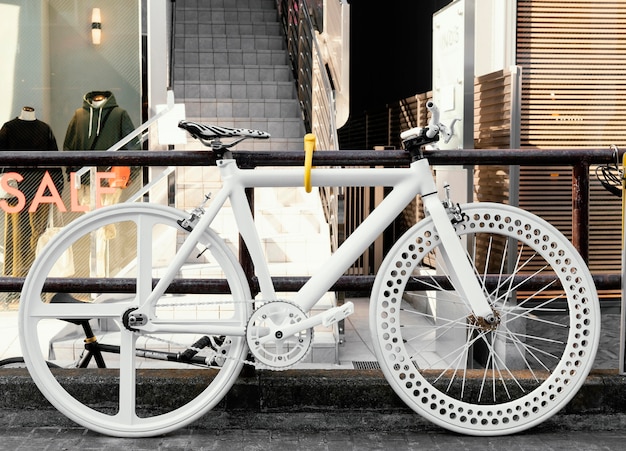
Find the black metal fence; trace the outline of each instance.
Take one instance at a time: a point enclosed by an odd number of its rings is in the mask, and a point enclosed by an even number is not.
[[[573,244],[585,258],[590,252],[587,233],[589,218],[589,166],[597,164],[614,163],[616,157],[613,151],[608,149],[591,149],[547,150],[533,151],[518,149],[496,150],[450,150],[424,151],[432,164],[443,165],[510,165],[543,166],[550,164],[571,166],[573,173],[572,198]],[[12,167],[27,168],[94,166],[196,166],[215,165],[215,157],[211,151],[134,151],[112,152],[93,151],[51,152],[26,151],[14,152],[8,151],[0,154],[0,166],[6,170]],[[312,163],[316,166],[404,166],[409,164],[409,155],[401,150],[381,151],[353,150],[349,151],[317,152]],[[304,152],[280,151],[233,151],[241,167],[250,168],[265,166],[298,166],[304,163]],[[96,290],[100,287],[121,291],[132,291],[132,282],[122,279],[93,279],[65,278],[61,281],[50,280],[49,288],[56,291]],[[375,275],[342,276],[332,288],[337,291],[369,292],[373,283]],[[207,285],[206,281],[193,279],[175,283],[171,290],[188,293],[212,291],[220,288]],[[599,290],[617,290],[621,288],[621,274],[597,273],[593,277]],[[275,282],[277,291],[297,291],[306,281],[308,277],[276,277]],[[0,277],[0,292],[20,291],[25,279],[17,277]],[[243,267],[248,269],[250,287],[255,290],[257,283],[246,255],[243,251],[240,256]]]

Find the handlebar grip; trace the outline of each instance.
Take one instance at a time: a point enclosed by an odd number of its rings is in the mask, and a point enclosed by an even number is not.
[[[426,105],[427,109],[431,112],[431,118],[429,122],[428,128],[425,135],[429,138],[434,138],[437,134],[439,132],[440,112],[437,106],[432,101],[428,101]]]

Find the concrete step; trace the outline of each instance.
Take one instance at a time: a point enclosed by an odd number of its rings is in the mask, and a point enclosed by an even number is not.
[[[181,51],[175,52],[174,63],[176,68],[185,67],[188,65],[194,66],[225,65],[272,65],[281,66],[288,65],[288,56],[286,51],[282,50],[273,50],[215,49],[203,48],[197,50]]]
[[[177,0],[176,5],[178,10],[193,10],[212,9],[227,8],[250,9],[276,9],[276,0]]]
[[[233,99],[210,99],[201,101],[185,100],[187,111],[195,116],[208,117],[258,118],[291,119],[299,116],[300,112],[300,106],[297,100],[275,99],[266,100],[256,99],[251,100]]]
[[[218,34],[191,36],[186,33],[183,37],[177,36],[175,40],[175,51],[200,51],[209,49],[216,50],[235,50],[239,49],[246,50],[284,50],[285,42],[283,36],[251,35],[220,35]]]
[[[302,150],[305,130],[283,36],[274,1],[239,0],[229,1],[199,1],[187,0],[177,4],[177,15],[174,64],[175,79],[174,88],[176,98],[185,103],[187,119],[211,124],[265,130],[273,136],[268,140],[251,140],[241,143],[236,150]],[[296,199],[298,188],[276,189],[267,204],[260,195],[254,206],[263,247],[273,275],[311,275],[330,253],[329,238],[320,202],[312,208]],[[178,172],[177,188],[182,193],[177,198],[177,207],[187,209],[192,208],[200,201],[191,199],[201,192],[215,191],[220,177],[199,167]],[[306,363],[334,363],[338,361],[338,327],[334,325],[328,328],[316,328],[312,351],[306,358]],[[236,251],[238,237],[231,210],[224,207],[214,222],[215,229],[221,232],[229,247]],[[181,149],[197,149],[203,146],[191,139]],[[332,306],[337,302],[332,294]]]
[[[215,8],[199,3],[198,8],[186,7],[177,7],[177,24],[197,23],[198,24],[208,24],[217,22],[226,23],[244,23],[248,24],[255,23],[265,23],[278,22],[278,17],[275,5],[271,8],[249,7],[235,8],[230,5],[223,8]]]
[[[198,23],[197,21],[187,22],[182,21],[177,24],[176,33],[176,37],[185,37],[217,35],[239,36],[244,35],[269,36],[282,36],[282,31],[280,23],[276,21],[270,22],[255,22],[251,23],[229,22],[222,22],[224,21]]]
[[[176,98],[184,102],[197,100],[208,101],[213,101],[219,99],[271,100],[276,99],[296,99],[295,83],[289,82],[241,81],[217,81],[210,83],[205,83],[185,81],[175,82],[174,89]]]
[[[257,227],[261,236],[266,237],[272,237],[278,234],[292,234],[306,237],[310,236],[312,240],[322,231],[322,227],[327,227],[318,211],[304,207],[281,207],[269,208],[263,204],[262,208],[257,209]],[[255,192],[255,199],[259,198]],[[317,193],[311,194],[315,196]]]
[[[286,275],[294,275],[313,274],[315,269],[329,256],[330,246],[328,246],[328,239],[322,234],[317,236],[309,234],[300,234],[286,233],[284,234],[274,234],[262,237],[261,240],[267,260],[271,264],[281,264],[286,267],[280,272]],[[306,259],[301,258],[306,255]],[[287,267],[292,264],[291,268]]]
[[[176,67],[174,75],[175,79],[181,83],[185,82],[205,84],[220,81],[245,82],[289,82],[293,83],[292,71],[288,65],[227,65],[223,64],[213,65],[201,65],[186,65],[183,67]]]

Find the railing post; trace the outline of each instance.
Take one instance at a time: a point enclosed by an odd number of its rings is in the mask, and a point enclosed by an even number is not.
[[[622,239],[621,244],[622,248],[621,271],[621,299],[620,332],[619,362],[618,367],[619,374],[626,375],[626,178],[622,177]],[[626,171],[626,153],[622,157],[622,171]]]
[[[573,166],[572,201],[572,240],[573,244],[587,263],[589,260],[589,195],[590,191],[589,172],[589,163],[582,160],[579,163]]]
[[[249,252],[244,240],[240,234],[239,239],[239,260],[249,285],[253,299],[258,294],[255,287],[254,280],[254,266]],[[253,216],[255,211],[254,202],[254,188],[246,188],[246,194]]]

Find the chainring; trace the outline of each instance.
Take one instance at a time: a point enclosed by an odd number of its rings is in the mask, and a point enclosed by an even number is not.
[[[275,369],[283,369],[295,364],[308,354],[313,338],[313,328],[301,330],[294,334],[287,336],[283,336],[282,331],[285,326],[293,325],[307,318],[306,314],[295,304],[285,301],[272,301],[266,303],[254,311],[250,318],[246,332],[246,337],[249,348],[257,363]]]

